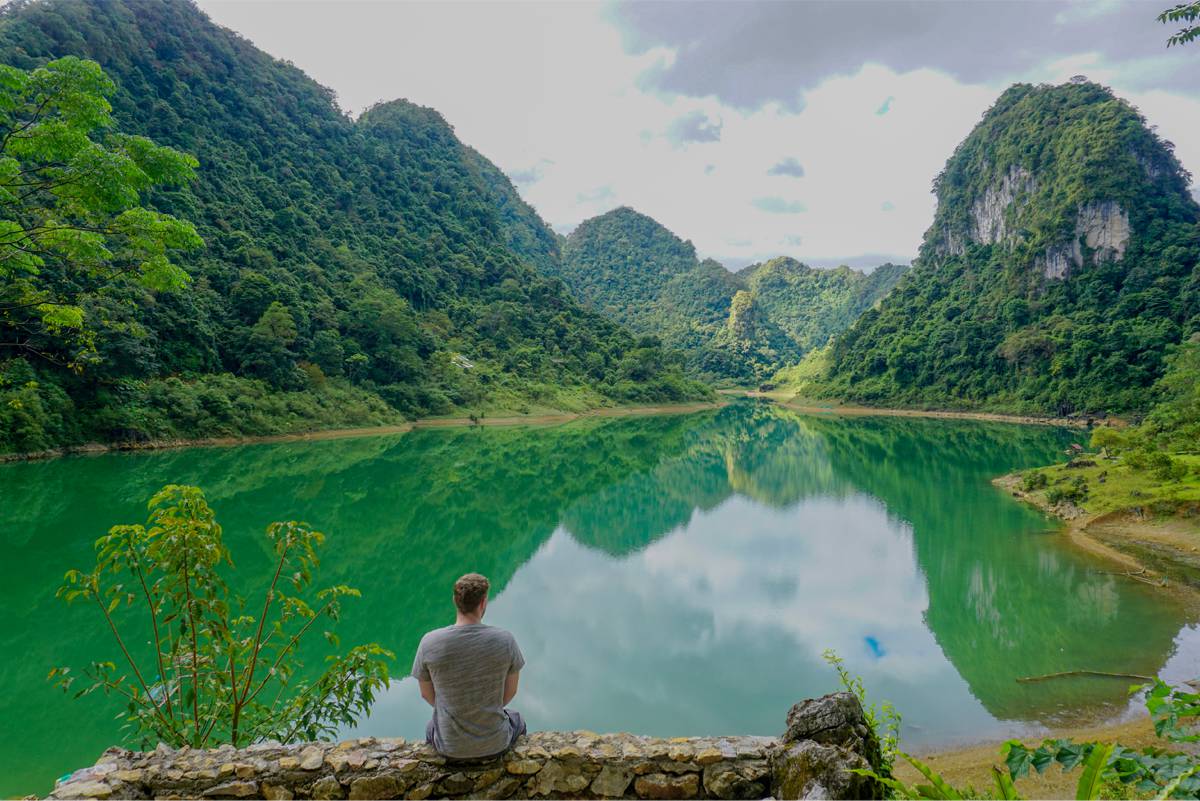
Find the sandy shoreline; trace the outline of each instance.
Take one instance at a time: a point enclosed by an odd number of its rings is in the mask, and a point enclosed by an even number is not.
[[[338,429],[329,429],[269,435],[214,437],[191,439],[152,440],[147,442],[91,443],[37,452],[14,454],[0,454],[0,463],[42,460],[71,455],[92,455],[118,451],[144,451],[196,447],[224,447],[249,444],[324,440],[405,433],[414,429],[429,428],[484,426],[555,425],[586,418],[689,413],[720,408],[726,401],[684,404],[663,404],[648,406],[604,407],[586,411],[536,415],[518,415],[490,418],[485,416],[474,420],[467,417],[423,418],[401,424]]]
[[[939,773],[953,786],[961,788],[970,785],[981,791],[993,790],[992,765],[1005,769],[1000,750],[1005,740],[992,740],[948,748],[914,749],[911,753]],[[1133,749],[1165,745],[1155,735],[1149,716],[1141,715],[1135,718],[1088,726],[1056,728],[1046,734],[1045,738],[1064,738],[1080,741],[1118,742]],[[1081,769],[1065,772],[1053,765],[1042,775],[1033,774],[1015,782],[1017,789],[1025,798],[1042,799],[1074,799]],[[896,766],[896,776],[907,784],[927,782],[911,765],[901,759]],[[1019,738],[1028,746],[1036,746],[1043,738]]]

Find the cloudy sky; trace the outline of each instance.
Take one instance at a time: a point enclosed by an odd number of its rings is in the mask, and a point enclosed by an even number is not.
[[[618,205],[629,205],[654,217],[708,255],[734,267],[780,254],[819,264],[870,265],[913,257],[935,208],[929,185],[951,152],[1006,86],[1016,81],[1060,82],[1080,73],[1110,86],[1140,109],[1162,136],[1175,142],[1184,166],[1200,175],[1200,44],[1166,49],[1170,29],[1154,19],[1169,0],[1045,0],[767,2],[508,3],[270,2],[266,0],[198,0],[212,17],[335,90],[342,108],[356,114],[374,102],[402,97],[440,110],[462,138],[506,170],[525,198],[560,232]]]

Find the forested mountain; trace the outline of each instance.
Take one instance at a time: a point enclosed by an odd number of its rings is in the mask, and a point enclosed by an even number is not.
[[[149,206],[194,223],[205,245],[179,260],[193,279],[184,292],[159,294],[132,284],[115,286],[85,310],[98,323],[94,362],[78,373],[56,365],[74,357],[40,342],[49,360],[0,352],[0,450],[28,450],[85,440],[266,432],[318,426],[374,423],[398,417],[490,408],[579,407],[617,401],[656,401],[701,397],[708,391],[685,378],[662,350],[577,304],[548,273],[559,260],[558,239],[494,165],[459,141],[439,113],[401,100],[375,106],[355,122],[338,109],[331,93],[290,64],[274,59],[181,0],[45,0],[10,3],[0,15],[0,62],[27,70],[68,54],[97,61],[117,86],[111,100],[116,128],[192,154],[200,161],[194,182],[151,192]]]
[[[808,350],[824,345],[831,335],[841,331],[891,289],[905,268],[888,264],[867,275],[844,266],[834,270],[812,269],[788,257],[750,266],[734,274],[712,259],[699,261],[692,243],[680,239],[651,218],[625,206],[581,223],[563,245],[560,275],[574,294],[589,306],[639,333],[658,336],[666,346],[683,351],[693,373],[709,380],[759,381],[773,374],[780,366],[799,361]]]
[[[1146,408],[1170,350],[1200,327],[1200,209],[1186,191],[1190,177],[1133,106],[1093,83],[1071,83],[1059,86],[1015,85],[1006,91],[954,153],[934,183],[939,207],[914,266],[878,308],[867,312],[830,348],[823,392],[872,404],[980,407],[1047,413],[1139,412]]]

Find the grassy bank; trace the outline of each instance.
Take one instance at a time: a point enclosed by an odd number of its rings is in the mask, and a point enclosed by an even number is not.
[[[1200,456],[1184,454],[1173,456],[1177,466],[1172,477],[1129,465],[1125,460],[1083,453],[1065,463],[1012,474],[996,479],[995,483],[1019,499],[1067,522],[1067,532],[1080,546],[1123,562],[1131,579],[1155,582],[1170,581],[1200,588]]]

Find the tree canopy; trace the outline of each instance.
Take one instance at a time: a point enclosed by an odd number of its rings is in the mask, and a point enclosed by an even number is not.
[[[206,18],[193,4],[161,0],[44,0],[0,9],[0,63],[13,65],[8,77],[93,61],[100,67],[85,69],[90,98],[73,124],[104,132],[105,171],[126,191],[95,196],[123,227],[107,236],[108,258],[88,236],[63,242],[122,279],[99,290],[91,267],[67,273],[48,259],[34,285],[27,271],[7,299],[54,287],[62,301],[38,327],[79,323],[89,332],[88,359],[62,359],[87,367],[80,373],[25,355],[0,355],[0,450],[34,450],[82,441],[269,433],[300,428],[358,425],[421,415],[683,400],[709,396],[705,387],[684,378],[677,361],[578,303],[544,270],[559,259],[558,239],[495,166],[459,141],[439,113],[401,100],[379,104],[354,121],[338,108],[330,91]],[[192,277],[186,292],[158,291],[185,278]]]
[[[778,258],[732,273],[713,259],[699,260],[691,242],[680,239],[656,221],[626,206],[583,222],[566,240],[558,273],[574,294],[590,307],[639,333],[658,336],[666,346],[682,352],[691,373],[708,381],[758,383],[785,365],[797,363],[811,348],[822,346],[889,291],[905,268],[887,264],[867,275],[844,266],[833,270],[814,269],[790,258]]]
[[[1165,24],[1175,22],[1181,22],[1185,23],[1182,28],[1168,38],[1168,47],[1189,43],[1200,37],[1200,24],[1196,24],[1200,17],[1200,2],[1188,2],[1178,4],[1164,11],[1157,16],[1158,21]]]
[[[189,276],[172,258],[202,244],[192,224],[142,205],[147,191],[158,185],[180,185],[192,179],[197,163],[193,157],[156,144],[146,137],[113,132],[109,98],[116,87],[96,62],[66,56],[29,71],[0,64],[0,346],[10,353],[29,354],[77,369],[96,356],[93,340],[96,326],[107,323],[102,314],[85,314],[84,306],[102,303],[104,291],[126,277],[153,291],[182,289]]]

